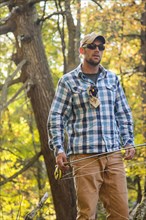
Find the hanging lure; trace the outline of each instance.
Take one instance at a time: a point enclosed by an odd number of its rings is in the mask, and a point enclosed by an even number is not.
[[[63,175],[62,171],[59,169],[58,165],[56,165],[55,168],[54,174],[54,178],[57,180],[61,179]]]

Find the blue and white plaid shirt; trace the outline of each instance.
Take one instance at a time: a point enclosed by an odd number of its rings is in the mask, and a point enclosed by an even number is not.
[[[117,76],[100,65],[101,71],[96,84],[91,80],[86,78],[82,72],[80,64],[76,69],[64,75],[59,81],[57,90],[50,111],[48,121],[48,125],[49,143],[51,148],[55,149],[56,153],[64,151],[64,130],[66,130],[68,134],[68,145],[67,154],[97,153],[112,152],[120,149],[122,144],[123,146],[130,145],[134,145],[133,138],[133,125],[131,112],[124,93]],[[98,98],[100,101],[100,106],[96,108],[91,105],[89,101],[88,89],[92,84],[98,88]]]

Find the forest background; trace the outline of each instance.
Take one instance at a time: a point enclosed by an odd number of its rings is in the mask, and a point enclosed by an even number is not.
[[[137,146],[135,158],[131,161],[124,162],[127,176],[128,186],[129,203],[131,219],[136,219],[136,211],[140,206],[139,219],[144,219],[146,214],[141,209],[146,203],[145,198],[146,189],[145,172],[145,146],[141,145],[146,141],[146,116],[145,112],[146,104],[146,29],[146,4],[144,0],[99,0],[18,0],[0,0],[0,12],[1,16],[0,25],[0,32],[1,36],[0,47],[0,90],[1,94],[0,101],[0,115],[1,119],[0,130],[1,171],[0,175],[1,179],[0,204],[0,219],[5,220],[19,220],[24,219],[27,214],[36,207],[36,205],[45,193],[48,192],[49,196],[43,207],[33,219],[66,220],[74,220],[76,213],[75,196],[73,182],[72,178],[63,181],[55,181],[53,173],[54,173],[55,163],[53,152],[49,150],[46,127],[48,114],[55,91],[55,88],[60,77],[68,71],[77,66],[80,62],[78,50],[80,40],[83,35],[95,31],[104,35],[106,39],[106,48],[102,62],[103,67],[111,70],[117,74],[123,87],[132,110],[134,122],[135,144]],[[101,204],[99,204],[98,210],[98,219],[105,220],[105,212]]]

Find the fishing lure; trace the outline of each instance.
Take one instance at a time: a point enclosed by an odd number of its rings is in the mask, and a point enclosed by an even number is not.
[[[56,165],[55,168],[54,174],[54,178],[57,180],[61,179],[63,175],[62,171],[59,169],[58,165]]]

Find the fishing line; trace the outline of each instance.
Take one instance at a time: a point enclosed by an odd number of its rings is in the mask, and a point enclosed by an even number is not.
[[[113,209],[109,209],[114,212],[121,217],[127,220],[128,220],[130,219],[120,214],[116,211]]]
[[[76,160],[72,160],[72,161],[66,163],[66,165],[72,165],[72,164],[80,162],[84,160],[96,157],[100,157],[98,159],[106,157],[109,157],[112,153],[112,155],[120,152],[120,151],[129,149],[133,148],[133,147],[137,149],[138,148],[142,148],[140,147],[146,146],[146,143],[141,144],[137,145],[124,148],[119,149],[113,152],[106,152],[98,154],[96,153],[92,155],[82,158]],[[102,157],[100,156],[105,155]]]
[[[74,177],[78,178],[79,177],[90,175],[91,175],[103,172],[108,171],[106,172],[110,171],[108,169],[104,169],[104,170],[99,171],[91,173],[92,172],[80,175],[76,176],[78,175],[74,175],[70,177],[63,176],[61,180],[65,180],[74,178]],[[125,168],[135,166],[133,165],[146,164],[146,161],[142,161],[144,162],[138,162],[133,164],[127,165],[125,166],[127,167],[124,167]],[[111,170],[121,170],[117,168],[116,168],[112,168]],[[122,167],[122,171],[123,169]],[[68,174],[69,176],[69,173]]]
[[[113,209],[109,209],[114,212],[119,216],[123,218],[128,220],[129,218],[126,217],[120,214],[116,211]],[[98,173],[105,172],[105,171],[109,172],[108,168],[107,170],[105,169],[97,172],[90,173],[91,176],[92,175]],[[128,165],[128,167],[133,166],[137,164],[143,164],[144,163],[145,165],[146,162],[136,162],[138,163]],[[116,170],[122,170],[123,172],[123,168],[119,169],[118,168],[114,168],[109,171]],[[83,174],[85,175],[80,175],[76,176],[74,175],[76,178],[87,175],[88,175],[90,174]],[[65,180],[73,178],[71,177],[66,178],[68,177],[64,178],[61,180]]]
[[[86,157],[75,160],[68,162],[71,164],[75,164],[73,163],[79,162],[83,160],[93,158],[97,156],[107,155],[110,154],[114,154],[115,152],[115,154],[121,151],[121,150],[125,150],[130,149],[134,147],[134,148],[138,148],[144,146],[146,146],[146,143],[141,144],[137,145],[124,148],[119,149],[113,152],[106,152],[98,154],[95,153],[95,155],[91,155]]]
[[[100,159],[107,158],[114,154],[116,154],[120,152],[122,151],[120,150],[130,149],[134,147],[131,146],[129,147],[127,147],[123,149],[123,148],[113,152],[107,152],[99,154],[92,155],[82,158],[76,160],[70,161],[64,164],[68,165],[72,165],[73,164],[82,162],[84,160],[97,157],[97,159],[88,163],[84,165],[79,167],[78,170],[82,169],[87,166],[91,164]],[[67,173],[63,175],[62,171],[60,170],[58,166],[57,165],[54,173],[54,176],[56,180],[59,179],[61,179],[73,173],[71,172]],[[141,148],[142,146],[146,146],[146,143],[142,143],[144,144],[135,145],[136,150],[137,148]],[[72,176],[71,178],[73,178]]]

